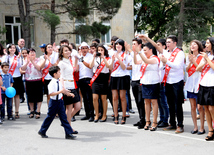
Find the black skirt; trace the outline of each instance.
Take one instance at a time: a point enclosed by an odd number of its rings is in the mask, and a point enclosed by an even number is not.
[[[201,86],[200,84],[199,93],[198,91],[198,96],[197,100],[198,104],[203,105],[209,105],[214,106],[214,87],[209,87]]]
[[[147,99],[158,99],[159,98],[160,84],[158,83],[156,84],[146,85],[142,84],[142,98]]]
[[[75,97],[71,97],[63,94],[63,100],[65,105],[68,105],[79,102],[80,100],[80,95],[79,97],[78,89],[69,89],[71,93],[72,93],[76,96]]]
[[[20,95],[24,93],[24,87],[22,79],[22,76],[18,77],[13,77],[14,83],[13,82],[13,87],[14,87],[16,91],[16,95]]]
[[[28,102],[34,103],[38,102],[42,102],[43,100],[43,85],[42,80],[38,80],[40,81],[26,81],[26,91],[28,99]]]
[[[49,84],[51,80],[44,80],[43,87],[44,85],[44,94],[45,94],[49,95],[48,90],[48,84]]]
[[[109,75],[111,74],[107,73],[100,73],[99,75],[92,85],[92,93],[94,94],[107,95],[108,89],[108,83]]]
[[[128,76],[118,77],[111,77],[111,79],[110,83],[111,89],[116,90],[129,90],[130,88],[130,76],[126,75]]]

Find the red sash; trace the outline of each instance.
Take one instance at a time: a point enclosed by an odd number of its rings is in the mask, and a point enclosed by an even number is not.
[[[48,66],[46,67],[48,68],[43,69],[42,74],[42,82],[44,82],[45,77],[49,72],[49,68],[53,65],[49,62]]]
[[[105,64],[104,60],[103,60],[100,65],[100,67],[99,65],[95,72],[91,80],[90,79],[90,83],[89,86],[92,87],[92,85],[99,75],[105,66]],[[108,60],[107,61],[111,58],[108,57],[104,59]]]
[[[69,60],[70,60],[71,65],[73,68],[73,76],[75,88],[76,90],[78,88],[77,85],[75,77],[75,69],[76,69],[73,65],[71,57]]]
[[[173,62],[174,62],[175,59],[179,51],[182,51],[178,48],[176,48],[171,54],[168,60],[168,61]],[[172,67],[169,67],[166,63],[165,70],[165,74],[162,82],[164,83],[164,87],[165,86],[169,72],[171,68]]]
[[[188,73],[189,78],[194,72],[195,74],[196,68],[196,66],[194,64],[189,68]],[[196,61],[197,64],[199,64],[202,58],[202,56],[199,56]]]
[[[117,71],[117,69],[120,65],[119,60],[115,62],[117,63],[114,64],[114,67],[111,73],[113,73],[116,69]],[[123,52],[121,56],[122,58],[122,62],[124,57],[125,52]]]
[[[199,85],[201,81],[207,72],[209,71],[210,68],[211,68],[210,65],[208,63],[203,67],[203,69],[202,68],[201,79],[200,79]],[[212,60],[211,62],[214,63],[214,60]],[[199,87],[198,87],[199,90]],[[200,86],[200,85],[199,86]]]
[[[141,67],[140,71],[142,72],[142,77],[141,75],[140,79],[143,78],[145,71],[148,65],[149,64],[144,63]],[[157,58],[159,63],[160,63],[160,60],[157,56],[153,55],[152,57],[151,55],[151,59],[153,57]]]
[[[10,68],[8,73],[10,73],[13,77],[13,75],[18,63],[17,60],[17,56],[15,56]]]

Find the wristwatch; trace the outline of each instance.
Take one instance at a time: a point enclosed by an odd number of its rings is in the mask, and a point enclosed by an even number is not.
[[[83,58],[82,56],[79,60],[80,62],[84,62]]]

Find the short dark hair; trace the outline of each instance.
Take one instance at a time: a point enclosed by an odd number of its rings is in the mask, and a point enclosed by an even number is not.
[[[1,69],[2,68],[5,66],[9,66],[9,63],[5,62],[4,61],[1,65]]]
[[[66,39],[62,39],[60,42],[60,46],[62,42],[63,44],[64,42],[68,44],[69,46],[69,41]]]
[[[158,42],[162,44],[162,46],[166,46],[166,39],[162,39],[164,38],[160,39],[156,42]]]
[[[120,39],[116,36],[112,36],[111,41],[117,41],[115,40]]]
[[[76,50],[76,45],[74,43],[70,43],[70,44],[73,48],[74,49]]]
[[[116,48],[116,44],[118,44],[122,46],[122,50],[124,53],[125,49],[125,44],[124,40],[120,39],[117,39],[115,43],[115,50]]]
[[[30,51],[34,51],[36,54],[36,50],[33,48],[29,48],[31,49],[27,50],[28,55],[30,52]]]
[[[174,35],[170,35],[166,38],[169,39],[173,40],[172,41],[177,43],[178,41],[177,37]]]
[[[142,40],[137,38],[133,38],[135,39],[132,39],[132,41],[136,41],[138,44],[142,44]]]
[[[152,49],[152,53],[157,56],[157,52],[155,47],[149,42],[148,42],[143,46],[149,47],[147,48]]]
[[[97,48],[98,44],[97,43],[93,43],[89,46],[92,47],[93,47]]]
[[[53,77],[54,77],[54,73],[56,73],[60,70],[59,66],[51,66],[49,69],[49,74]]]
[[[206,46],[206,41],[202,40],[201,43],[204,49],[205,48],[206,48],[205,44]]]
[[[192,40],[190,43],[190,46],[193,42],[197,44],[198,48],[198,53],[203,52],[203,46],[200,41],[196,40]],[[193,51],[192,53],[191,49],[190,47],[189,54],[193,54]]]
[[[100,41],[98,38],[96,38],[91,41],[93,42],[94,41],[98,43],[99,45]]]

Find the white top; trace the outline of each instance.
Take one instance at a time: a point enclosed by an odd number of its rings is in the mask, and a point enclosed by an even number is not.
[[[82,62],[78,62],[79,68],[79,79],[88,78],[92,78],[93,74],[93,69],[90,69],[83,64]],[[89,53],[87,53],[86,56],[83,56],[83,60],[88,63],[90,63],[93,58],[93,55]]]
[[[57,80],[59,83],[59,90],[58,91],[62,90],[62,85],[60,81],[54,78],[52,78],[52,79],[48,85],[48,90],[49,94],[56,92],[57,92],[57,86],[58,88]],[[57,98],[57,95],[54,96],[50,96],[51,99],[56,100],[57,100],[56,96]],[[59,101],[62,97],[62,93],[58,94],[58,99]]]
[[[60,61],[59,62],[58,66],[59,66],[61,73],[61,77],[59,78],[63,78],[64,82],[64,87],[67,89],[75,89],[74,81],[73,72],[74,71],[69,59],[66,59],[64,58]],[[68,81],[68,80],[72,80],[73,81]],[[73,60],[72,63],[74,63]]]
[[[198,93],[198,88],[200,80],[201,74],[201,72],[197,71],[196,71],[190,76],[191,77],[187,76],[187,80],[185,84],[184,90],[186,90],[193,93]],[[190,62],[188,56],[186,59],[186,67],[188,66]],[[197,56],[197,59],[200,55],[199,53]]]
[[[101,62],[104,60],[101,58],[101,61],[100,61],[100,57],[96,57],[94,61],[93,72],[94,74],[96,72],[98,65],[99,67],[100,62]],[[106,67],[106,64],[105,66],[101,72],[102,73],[109,73],[109,68]],[[107,60],[108,64],[112,63],[111,62],[111,59],[110,58]]]
[[[154,57],[156,60],[156,64],[148,64],[145,71],[143,76],[141,80],[140,79],[140,83],[145,84],[143,85],[148,85],[160,83],[159,68],[159,62],[157,58],[155,57]]]
[[[111,73],[111,76],[114,77],[122,77],[128,75],[130,75],[130,71],[126,69],[124,70],[120,67],[122,66],[119,66],[115,71]],[[124,56],[124,58],[123,63],[124,63],[126,68],[127,68],[127,66],[131,65],[131,60],[132,62],[131,56],[125,53]],[[114,66],[118,59],[116,57],[113,65],[113,70],[114,68]],[[123,52],[120,52],[119,55],[121,56]]]
[[[167,64],[170,68],[171,66],[171,68],[168,75],[167,79],[167,83],[171,84],[176,83],[184,79],[184,75],[183,71],[184,61],[185,56],[183,51],[179,51],[174,61],[173,62],[167,61],[166,65]],[[164,53],[164,55],[168,60],[172,52],[166,52],[168,53]],[[173,52],[175,50],[174,48]]]
[[[21,75],[20,70],[19,72],[19,68],[20,68],[22,63],[21,58],[18,58],[17,61],[17,65],[13,75],[11,76],[16,77],[20,77]],[[6,55],[2,57],[2,62],[8,62],[9,59],[9,70],[13,62],[14,58],[16,55],[14,54],[15,55],[11,57],[10,55]]]
[[[31,63],[33,62],[29,62],[29,64],[28,64],[26,69],[25,72],[25,80],[31,81],[33,80],[37,80],[42,78],[42,74],[41,71],[37,70],[36,67]],[[41,62],[39,58],[35,58],[34,62],[39,65],[40,65]],[[26,65],[27,61],[25,61],[25,63]]]
[[[165,72],[165,66],[163,66],[163,62],[161,61],[160,60],[159,70],[160,80],[162,83]],[[163,56],[161,55],[163,55],[166,56],[168,52],[167,50],[163,50],[163,53],[161,54],[160,52],[158,56],[159,58]]]
[[[142,72],[140,72],[141,66],[141,64],[135,64],[134,61],[134,52],[130,52],[132,53],[130,54],[132,58],[132,64],[131,62],[132,66],[132,81],[136,81],[140,80],[140,78],[142,74]],[[139,54],[136,55],[137,61],[142,60]]]
[[[109,57],[111,58],[114,54],[115,53],[118,51],[114,50],[113,51],[113,47],[111,50],[108,50]]]
[[[204,76],[200,83],[200,85],[208,87],[213,87],[214,85],[214,71],[211,67],[206,74]],[[213,60],[214,58],[214,56],[210,54],[208,54],[208,58],[211,60]],[[204,59],[200,60],[204,62],[205,60]]]

